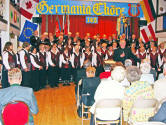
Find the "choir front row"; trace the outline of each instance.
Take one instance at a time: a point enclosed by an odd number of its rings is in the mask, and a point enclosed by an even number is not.
[[[64,86],[65,85],[69,85],[71,80],[71,76],[72,76],[74,81],[76,80],[76,73],[78,69],[82,68],[84,62],[88,60],[90,61],[92,65],[96,68],[96,72],[97,72],[96,76],[99,76],[100,73],[103,72],[103,64],[105,59],[113,59],[113,57],[116,57],[111,47],[105,48],[107,47],[102,46],[102,48],[100,47],[86,47],[82,49],[81,50],[80,45],[75,45],[72,49],[67,46],[61,51],[57,45],[56,43],[51,46],[46,45],[42,43],[39,45],[39,49],[32,46],[27,42],[23,42],[22,49],[20,50],[15,54],[13,51],[13,45],[11,42],[7,42],[5,45],[2,56],[3,67],[2,70],[2,79],[1,83],[3,88],[9,87],[8,78],[8,71],[13,68],[17,67],[21,69],[22,71],[22,81],[21,85],[23,86],[30,87],[34,89],[34,91],[37,91],[45,87],[47,83],[52,87],[58,87],[59,80],[61,79]],[[140,48],[139,54],[138,55],[139,59],[143,59],[146,58],[146,54],[144,58],[144,56],[145,50]],[[156,65],[156,63],[152,61],[150,65]],[[152,49],[152,55],[149,56],[153,57],[154,54]],[[154,60],[158,58],[156,56]],[[151,66],[153,67],[151,68],[157,68],[155,67]],[[131,46],[131,50],[132,52],[132,48]]]

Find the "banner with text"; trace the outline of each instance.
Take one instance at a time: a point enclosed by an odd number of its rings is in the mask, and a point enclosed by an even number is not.
[[[121,14],[122,14],[127,17],[143,17],[143,13],[139,3],[128,3],[110,2],[105,2],[87,1],[68,0],[39,0],[39,2],[36,8],[37,12],[37,14],[39,14],[54,15],[52,14],[64,15],[65,13],[69,15],[86,15],[103,16],[118,16]]]

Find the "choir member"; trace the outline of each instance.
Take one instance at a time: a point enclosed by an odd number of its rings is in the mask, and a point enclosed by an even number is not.
[[[136,43],[135,42],[131,43],[130,47],[131,45],[131,48],[130,48],[133,55],[136,55],[136,50],[137,52],[136,47]],[[133,65],[136,65],[136,61],[135,63],[134,59],[131,58],[130,60],[131,60]]]
[[[111,36],[108,36],[108,43],[106,44],[111,45],[112,45],[113,41]]]
[[[147,58],[147,54],[145,50],[145,47],[143,46],[139,48],[137,52],[137,57],[142,60]]]
[[[80,35],[80,33],[78,32],[76,32],[75,35],[76,38],[81,40]]]
[[[121,36],[120,40],[125,40],[126,42],[126,47],[129,47],[129,42],[127,38],[126,37],[126,36],[124,32]]]
[[[22,46],[23,49],[21,50],[19,54],[20,55],[20,59],[22,74],[22,83],[21,84],[22,86],[31,87],[31,80],[30,82],[31,78],[31,64],[30,57],[29,53],[30,45],[28,42],[24,42]]]
[[[117,42],[113,42],[112,46],[114,51],[115,50],[119,47],[118,46]]]
[[[71,71],[71,53],[70,55],[69,51],[67,47],[63,50],[65,51],[60,55],[59,67],[63,69],[60,70],[62,71],[61,76],[62,74],[62,79],[64,82],[63,86],[64,85],[70,85],[70,81]]]
[[[81,67],[81,63],[83,66],[83,61],[81,57],[82,57],[82,53],[81,55],[79,48],[81,46],[76,45],[74,48],[75,51],[73,53],[71,57],[71,62],[73,70],[73,77],[76,84],[77,73],[77,69],[78,71]]]
[[[57,47],[60,53],[62,53],[62,52],[64,48],[63,49],[64,45],[63,47],[64,44],[63,37],[62,35],[58,37],[60,38],[59,39],[57,43]]]
[[[101,51],[103,56],[103,60],[106,56],[107,52],[107,43],[102,43],[102,46]]]
[[[68,47],[69,54],[70,53],[74,52],[73,51],[72,39],[70,38],[68,38],[65,46],[63,47]]]
[[[40,89],[43,88],[45,88],[47,79],[47,75],[46,72],[48,68],[48,64],[47,55],[45,49],[45,45],[44,44],[40,44],[39,47],[39,52],[37,54],[39,60],[39,64],[43,67],[40,71],[39,69],[39,74],[40,78],[39,76]]]
[[[54,87],[58,87],[58,82],[59,78],[58,77],[59,63],[59,56],[60,54],[57,48],[57,45],[55,44],[54,43],[51,49],[48,53],[48,59],[47,57],[49,66],[48,69],[48,81],[49,85],[53,88]]]
[[[106,54],[105,60],[110,59],[108,60],[112,60],[113,59],[113,55],[114,51],[113,53],[113,48],[110,44],[108,47],[108,50]]]
[[[163,64],[163,57],[164,53],[166,53],[165,43],[163,42],[159,44],[158,52],[159,56],[159,66],[161,67]]]
[[[82,53],[82,57],[83,61],[88,60],[91,62],[93,61],[92,56],[93,58],[93,55],[90,49],[90,47],[86,47],[88,48],[85,48],[85,52]],[[82,68],[83,64],[81,64],[81,66]]]
[[[134,34],[132,34],[132,36],[130,40],[129,41],[129,45],[131,48],[132,43],[135,43],[136,46],[138,46],[138,40],[136,39],[136,35]]]
[[[116,34],[112,34],[112,42],[117,42],[118,43],[117,37]]]
[[[8,81],[8,71],[13,68],[15,68],[17,64],[16,61],[16,56],[14,52],[13,51],[13,44],[10,42],[6,42],[6,43],[3,50],[2,56],[3,60],[2,59],[3,63],[2,61],[3,65],[2,72],[2,82],[1,80],[2,84],[2,88],[5,88],[10,86],[9,82]]]
[[[151,65],[152,69],[153,69],[157,71],[158,69],[158,58],[157,47],[155,46],[153,46],[151,52],[150,51],[149,56],[151,63]]]
[[[108,42],[106,34],[103,34],[103,38],[101,39],[101,43],[108,43]]]
[[[39,69],[40,71],[43,67],[40,65],[39,60],[37,56],[37,49],[32,46],[30,49],[30,53],[31,67],[31,81],[30,79],[31,83],[31,87],[32,87],[34,91],[38,91],[40,87],[39,82]]]
[[[54,45],[52,44],[56,43],[56,41],[53,36],[52,33],[49,33],[49,37],[50,45]]]
[[[96,50],[95,54],[93,56],[92,66],[95,66],[96,68],[96,76],[99,76],[100,73],[103,72],[103,66],[104,56],[102,52],[100,47],[97,47]]]

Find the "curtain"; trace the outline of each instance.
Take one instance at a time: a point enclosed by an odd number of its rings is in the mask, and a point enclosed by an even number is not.
[[[92,37],[98,33],[99,33],[101,37],[104,33],[105,34],[108,36],[113,34],[117,34],[116,29],[117,21],[117,17],[111,16],[98,16],[98,24],[86,24],[86,16],[80,15],[71,15],[69,16],[70,20],[70,32],[72,32],[72,36],[75,36],[75,33],[78,32],[80,33],[80,37],[83,38],[85,37],[86,33],[90,33]],[[48,15],[48,33],[50,33],[50,32],[54,34],[55,33],[55,29],[56,19],[57,15]],[[46,15],[42,15],[41,33],[47,31],[46,28]],[[133,23],[134,30],[137,36],[138,36],[139,32],[138,31],[138,19],[134,19],[132,25]],[[63,17],[62,15],[58,15],[59,21],[60,19],[61,31],[63,31]]]

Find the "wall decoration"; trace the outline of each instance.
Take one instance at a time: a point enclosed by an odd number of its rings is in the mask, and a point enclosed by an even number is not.
[[[0,17],[3,17],[4,8],[5,4],[5,0],[0,0]]]

